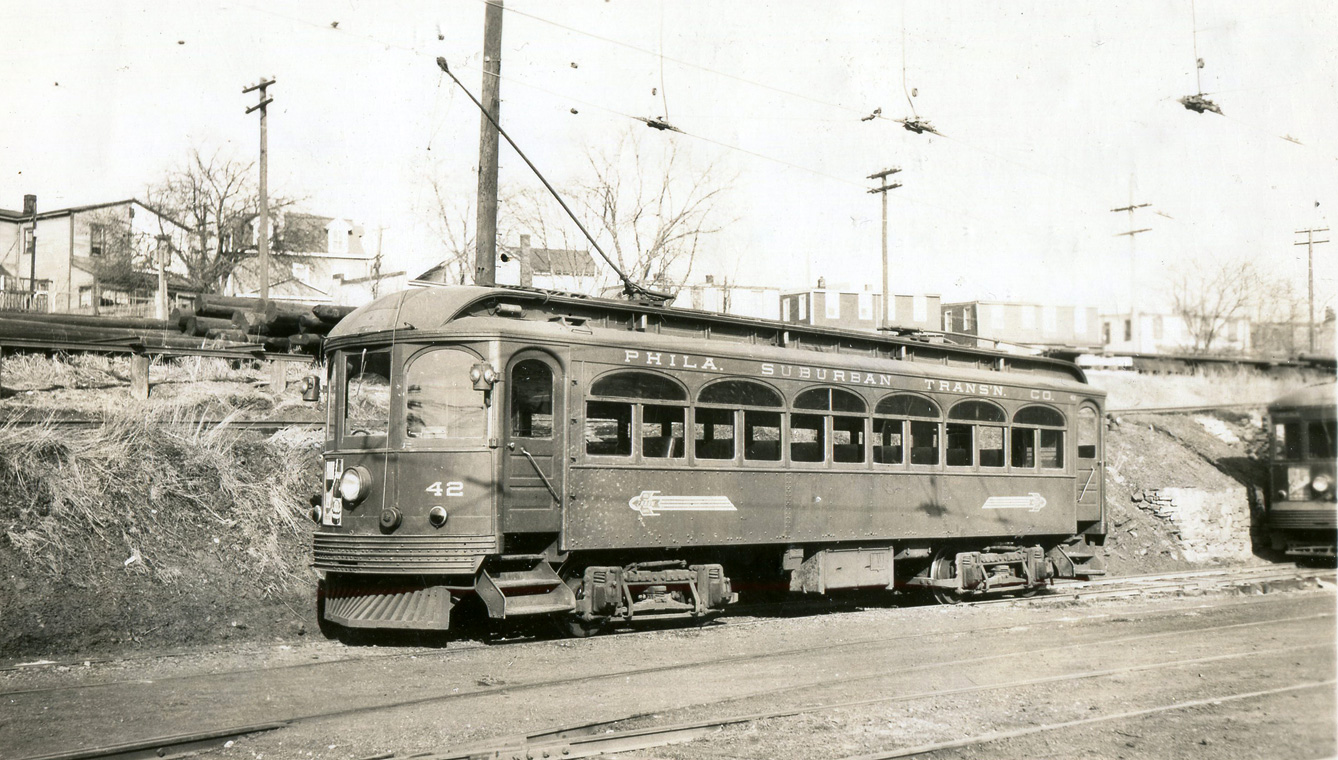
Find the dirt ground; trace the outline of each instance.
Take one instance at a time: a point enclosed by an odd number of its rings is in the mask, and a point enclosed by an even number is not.
[[[267,387],[264,367],[235,367],[219,360],[191,360],[154,366],[151,400],[131,402],[125,361],[95,357],[56,361],[32,357],[6,357],[0,391],[0,419],[34,419],[57,411],[105,421],[99,429],[0,425],[0,659],[125,652],[190,644],[278,640],[292,646],[315,634],[314,575],[309,568],[310,526],[307,499],[318,488],[320,434],[294,428],[270,436],[207,426],[163,428],[152,422],[282,418],[320,419],[320,408],[300,401],[296,369],[282,394]],[[1114,574],[1133,574],[1204,566],[1188,559],[1180,528],[1133,499],[1135,494],[1171,487],[1239,488],[1246,499],[1262,477],[1259,421],[1247,415],[1124,416],[1109,428],[1107,494],[1111,530],[1107,557]],[[1114,382],[1127,397],[1146,384],[1146,397],[1166,400],[1166,378],[1120,375]],[[1202,395],[1202,382],[1183,392]],[[1254,382],[1272,392],[1277,382]]]
[[[735,619],[702,628],[648,631],[580,640],[523,640],[426,648],[347,648],[332,642],[231,646],[219,652],[0,672],[0,757],[20,757],[116,742],[332,713],[285,729],[243,737],[211,755],[228,760],[303,757],[343,760],[452,750],[472,743],[593,721],[617,720],[616,729],[669,725],[820,704],[830,709],[733,725],[688,744],[613,756],[683,760],[718,758],[834,758],[1069,721],[1100,721],[934,755],[952,757],[1036,758],[1041,757],[1163,758],[1324,757],[1334,753],[1334,593],[1321,589],[1260,593],[1062,602],[1025,601],[1003,606],[870,608],[791,618]]]

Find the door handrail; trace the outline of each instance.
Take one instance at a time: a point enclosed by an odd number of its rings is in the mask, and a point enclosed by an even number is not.
[[[534,458],[528,450],[521,446],[518,451],[529,461],[536,473],[552,496],[555,502],[561,505],[561,499],[553,486],[541,469]],[[508,444],[508,447],[515,451],[516,447],[514,442]]]

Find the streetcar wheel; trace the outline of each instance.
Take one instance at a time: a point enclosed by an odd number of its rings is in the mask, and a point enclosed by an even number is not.
[[[605,626],[605,621],[599,620],[587,621],[573,613],[555,615],[554,619],[560,633],[569,638],[587,638],[597,635],[602,632]],[[567,577],[564,581],[572,591],[578,603],[584,597],[584,589],[583,578],[578,575]]]
[[[945,549],[938,549],[931,562],[930,571],[930,578],[934,580],[948,580],[956,578],[955,553]],[[950,589],[938,587],[931,587],[934,598],[940,604],[950,605],[961,603],[962,597]]]

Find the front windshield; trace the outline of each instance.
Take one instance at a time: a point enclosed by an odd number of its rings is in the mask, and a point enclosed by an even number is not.
[[[486,437],[487,423],[487,409],[483,392],[474,388],[470,376],[471,366],[481,360],[474,354],[458,349],[433,349],[419,354],[410,361],[405,374],[405,436],[410,439],[465,439],[477,441]]]
[[[391,354],[388,348],[384,349],[352,351],[344,354],[344,386],[343,391],[344,411],[342,423],[343,437],[385,437],[388,429],[390,414],[390,378]]]

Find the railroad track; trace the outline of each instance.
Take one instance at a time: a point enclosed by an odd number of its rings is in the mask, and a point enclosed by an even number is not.
[[[769,652],[765,654],[715,657],[693,662],[624,669],[577,677],[546,679],[496,687],[441,694],[432,694],[380,704],[362,704],[354,708],[319,711],[290,716],[283,720],[221,728],[207,734],[197,734],[186,737],[160,737],[139,742],[41,756],[41,760],[82,760],[96,758],[162,757],[181,751],[188,742],[192,747],[217,746],[242,736],[299,724],[431,704],[467,704],[472,700],[549,689],[564,689],[590,683],[649,676],[668,671],[715,668],[783,658],[794,658],[833,650],[884,647],[913,639],[944,635],[943,633],[925,632],[865,639]],[[1048,648],[990,654],[982,657],[918,664],[900,671],[921,670],[959,666],[968,662],[982,662],[1022,657],[1033,657],[1046,651],[1061,651],[1084,647],[1101,647],[1125,645],[1187,634],[1182,630],[1118,637]],[[1286,620],[1267,621],[1192,629],[1201,633],[1205,632],[1277,624]],[[954,637],[968,637],[1009,628],[1001,625],[951,632]],[[1179,614],[1179,610],[1152,610],[1121,614],[1149,619],[1161,616]],[[1212,575],[1204,573],[1177,574],[1183,583],[1202,583]],[[623,723],[643,716],[632,715],[599,724],[599,730],[607,733],[610,724]],[[1226,608],[1238,605],[1266,603],[1260,600],[1246,602],[1234,601],[1209,607]],[[721,705],[747,698],[756,698],[761,692],[719,701]],[[683,730],[700,732],[719,729],[693,725]],[[549,741],[552,737],[539,737],[526,742]],[[885,671],[869,678],[887,677],[892,671]],[[333,663],[311,663],[308,667]],[[1148,579],[1155,576],[1141,578],[1146,587]],[[1089,618],[1079,618],[1076,622],[1087,622]],[[1105,615],[1095,615],[1090,619],[1099,619]],[[1063,622],[1074,622],[1075,618],[1068,618]],[[1081,677],[1098,677],[1092,673]],[[1071,594],[1064,594],[1062,598],[1071,598]],[[681,736],[670,732],[665,736]],[[506,757],[500,754],[491,757]]]

